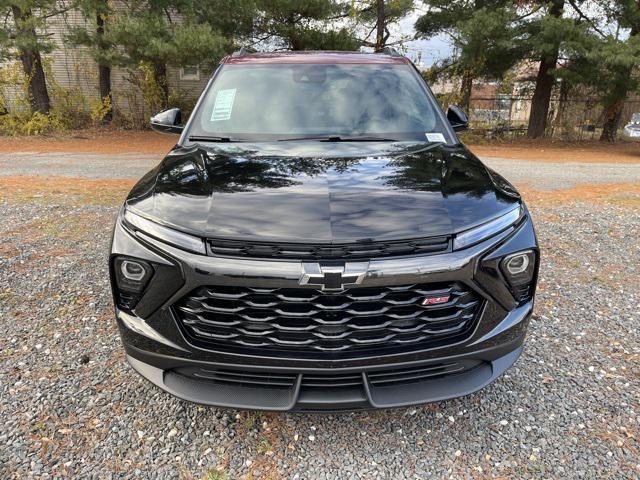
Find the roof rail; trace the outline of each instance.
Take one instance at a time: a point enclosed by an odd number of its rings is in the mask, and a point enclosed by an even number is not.
[[[392,56],[396,57],[401,56],[403,56],[399,51],[394,48],[386,46],[374,53],[378,53]]]
[[[234,51],[231,55],[233,57],[238,57],[250,54],[255,53],[258,51],[251,47],[247,47],[243,46],[238,50]]]

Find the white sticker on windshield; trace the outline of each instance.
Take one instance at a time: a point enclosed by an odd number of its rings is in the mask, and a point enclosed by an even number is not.
[[[211,117],[211,121],[222,121],[230,119],[236,93],[236,89],[224,89],[217,93]]]
[[[444,135],[440,133],[425,133],[426,137],[429,142],[440,143],[446,143],[446,141]]]

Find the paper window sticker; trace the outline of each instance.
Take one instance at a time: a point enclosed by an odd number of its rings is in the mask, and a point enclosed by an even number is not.
[[[425,133],[426,137],[429,142],[440,143],[446,143],[446,141],[444,135],[440,133]]]
[[[211,117],[211,122],[229,120],[231,116],[233,106],[236,92],[236,89],[224,89],[217,93]]]

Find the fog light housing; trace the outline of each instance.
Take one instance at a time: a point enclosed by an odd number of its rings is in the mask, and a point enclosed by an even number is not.
[[[114,271],[118,288],[125,291],[138,293],[142,292],[153,274],[153,269],[150,264],[144,261],[137,259],[122,257],[117,257],[114,262]]]
[[[536,255],[533,250],[527,250],[507,255],[500,263],[501,269],[512,290],[515,299],[521,303],[530,299],[532,294],[532,283],[535,272],[535,265]]]
[[[121,261],[121,272],[124,277],[129,281],[134,282],[138,282],[144,278],[145,274],[145,269],[139,262],[127,260]]]
[[[516,276],[525,272],[530,263],[529,256],[525,253],[520,253],[518,254],[512,255],[505,260],[505,267],[508,272],[511,276]]]

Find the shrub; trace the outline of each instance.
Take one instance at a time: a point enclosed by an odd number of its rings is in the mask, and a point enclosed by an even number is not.
[[[45,114],[37,112],[35,113],[12,113],[0,116],[0,133],[13,136],[22,135],[38,135],[65,131],[69,129],[68,123],[58,114],[55,113]]]

